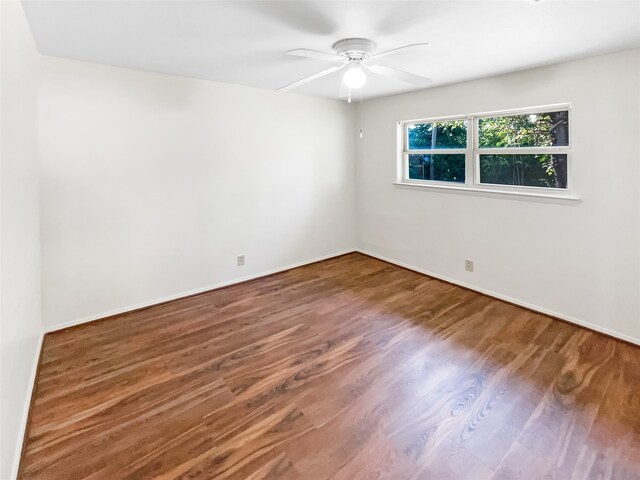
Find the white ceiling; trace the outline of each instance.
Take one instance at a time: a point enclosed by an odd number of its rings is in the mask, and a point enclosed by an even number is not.
[[[279,1],[94,1],[25,0],[24,5],[38,47],[43,54],[110,65],[274,89],[331,66],[322,61],[284,55],[288,49],[306,48],[330,51],[334,41],[348,37],[366,37],[377,43],[379,51],[417,42],[429,42],[430,46],[379,59],[379,63],[429,77],[439,85],[576,58],[640,46],[640,1],[511,0],[507,1]],[[341,92],[341,71],[297,89],[297,93],[337,98]],[[407,84],[384,78],[370,77],[361,93],[363,98],[387,95],[415,89]]]

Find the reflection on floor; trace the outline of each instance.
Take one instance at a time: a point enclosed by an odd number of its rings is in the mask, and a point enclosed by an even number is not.
[[[527,479],[640,478],[640,349],[530,311],[358,254],[351,254],[176,302],[55,333],[46,336],[21,472],[23,479],[148,479],[152,478],[279,479]]]

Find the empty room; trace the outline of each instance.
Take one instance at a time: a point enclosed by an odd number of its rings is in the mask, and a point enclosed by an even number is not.
[[[640,480],[640,0],[370,1],[0,0],[0,480],[214,479],[219,480]]]

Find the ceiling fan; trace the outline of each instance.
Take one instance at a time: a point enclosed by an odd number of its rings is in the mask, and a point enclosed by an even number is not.
[[[375,64],[369,66],[369,62],[404,50],[429,45],[425,43],[418,43],[406,45],[382,52],[374,53],[375,44],[370,40],[362,38],[348,38],[337,41],[332,47],[336,53],[329,53],[321,51],[306,49],[296,49],[285,52],[290,55],[316,59],[332,62],[339,64],[279,88],[278,91],[288,91],[325,76],[343,69],[347,69],[343,78],[344,83],[349,89],[348,101],[351,102],[351,89],[361,88],[367,81],[367,72],[391,78],[423,88],[429,85],[433,81],[428,78],[393,68]]]

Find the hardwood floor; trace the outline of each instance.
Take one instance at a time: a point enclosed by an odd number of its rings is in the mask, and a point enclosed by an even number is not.
[[[359,254],[352,254],[179,301],[46,335],[20,475],[22,479],[280,479],[284,480],[317,479],[640,479],[640,348],[493,299]]]

